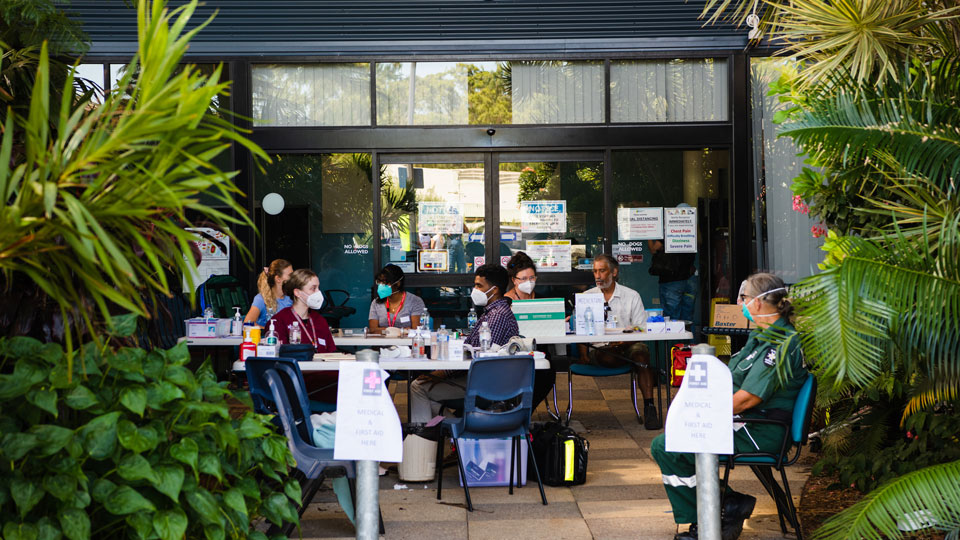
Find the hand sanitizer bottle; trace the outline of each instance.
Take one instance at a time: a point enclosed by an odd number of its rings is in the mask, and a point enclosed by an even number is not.
[[[234,306],[235,314],[231,322],[230,333],[233,336],[241,336],[243,327],[243,319],[240,313],[240,306]]]
[[[265,339],[268,346],[276,346],[278,343],[278,336],[275,329],[275,321],[271,320],[268,332]]]

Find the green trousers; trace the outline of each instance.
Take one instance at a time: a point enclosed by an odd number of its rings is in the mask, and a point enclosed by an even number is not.
[[[665,448],[665,434],[660,434],[651,442],[651,455],[660,467],[665,489],[673,510],[675,523],[697,523],[696,484],[696,475],[695,454],[689,453],[667,452]],[[734,448],[737,453],[758,451],[775,453],[779,452],[783,437],[783,427],[757,424],[734,431]],[[721,465],[725,456],[720,456]]]

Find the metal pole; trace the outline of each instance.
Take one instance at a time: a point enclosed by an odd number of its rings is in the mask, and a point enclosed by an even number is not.
[[[374,540],[379,538],[379,475],[378,471],[379,465],[378,461],[363,460],[357,461],[356,496],[355,506],[356,510],[356,540]],[[372,350],[366,349],[357,352],[356,359],[360,362],[372,362],[379,365],[379,352]]]
[[[705,540],[721,540],[720,505],[720,490],[718,472],[718,456],[714,454],[702,453],[696,453],[696,460],[698,538]],[[692,355],[704,355],[715,356],[715,347],[702,343],[691,347]]]

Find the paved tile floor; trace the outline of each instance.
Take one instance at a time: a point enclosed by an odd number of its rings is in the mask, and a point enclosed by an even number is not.
[[[638,424],[630,402],[627,376],[599,379],[578,376],[574,382],[574,427],[591,442],[587,483],[570,488],[545,487],[549,505],[542,506],[535,482],[508,494],[507,487],[471,488],[475,512],[466,512],[463,491],[459,488],[455,466],[445,469],[443,501],[436,501],[436,483],[399,482],[395,468],[381,478],[379,495],[387,538],[426,540],[523,538],[528,539],[671,539],[677,530],[660,478],[659,470],[649,453],[650,441],[661,431],[648,431]],[[354,538],[355,530],[338,505],[332,491],[324,484],[302,517],[303,538]],[[774,505],[748,468],[736,468],[731,475],[731,483],[736,490],[757,495],[758,503],[740,538],[744,540],[769,540],[783,538]],[[795,503],[809,471],[801,466],[788,473]],[[405,384],[390,385],[403,420],[406,412]],[[535,414],[535,420],[549,419],[542,404]],[[566,391],[560,398],[561,410],[566,406]],[[562,373],[558,378],[565,391],[566,379]],[[407,489],[394,489],[402,483]]]

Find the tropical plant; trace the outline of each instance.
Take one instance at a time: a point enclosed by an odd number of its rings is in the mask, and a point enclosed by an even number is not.
[[[837,471],[841,479],[869,492],[863,501],[831,518],[814,536],[827,539],[900,538],[913,529],[939,529],[956,538],[960,531],[960,512],[957,437],[960,396],[960,199],[956,179],[960,173],[960,108],[958,98],[960,30],[955,3],[902,0],[887,2],[868,0],[811,1],[767,0],[763,17],[773,42],[782,37],[801,61],[798,75],[780,88],[791,107],[781,117],[780,136],[790,136],[812,164],[792,187],[830,228],[823,271],[800,282],[793,289],[804,350],[823,390],[819,405],[829,407],[830,419],[826,432],[827,457],[817,466]],[[731,6],[732,0],[707,0],[714,18]],[[756,3],[739,1],[734,16],[743,19]]]
[[[0,270],[7,288],[37,286],[59,313],[51,325],[55,337],[65,339],[68,363],[73,360],[74,336],[85,331],[98,340],[99,321],[107,321],[114,310],[150,317],[144,296],[170,293],[169,273],[189,275],[192,259],[189,211],[226,231],[230,225],[252,225],[235,196],[242,195],[231,180],[235,173],[222,172],[211,161],[236,142],[264,160],[267,156],[223,117],[209,113],[210,100],[228,90],[218,70],[206,77],[194,69],[178,69],[189,40],[202,26],[182,32],[195,8],[195,1],[167,14],[162,2],[139,2],[139,50],[117,87],[95,108],[84,101],[73,104],[73,77],[67,76],[55,117],[48,87],[50,68],[46,46],[42,49],[27,115],[7,114],[0,151],[0,196],[7,203],[0,213]],[[199,200],[200,194],[222,206],[223,211]],[[13,156],[14,142],[22,136],[23,144]],[[237,253],[247,254],[239,244]]]
[[[80,351],[81,360],[69,370],[62,346],[25,337],[0,338],[0,369],[13,365],[12,373],[0,375],[0,460],[4,465],[0,478],[0,536],[9,540],[33,538],[105,539],[116,538],[267,538],[251,526],[263,516],[273,523],[297,522],[296,508],[301,496],[299,483],[286,475],[293,461],[284,436],[276,432],[266,416],[253,414],[248,394],[235,394],[216,380],[208,362],[195,371],[186,368],[190,356],[184,343],[170,350],[109,347],[87,342]],[[128,335],[136,328],[135,316],[120,316],[113,338]],[[247,405],[242,413],[231,416],[230,400]]]
[[[752,14],[759,19],[760,37],[769,36],[773,44],[783,46],[782,53],[795,56],[805,63],[798,80],[804,87],[842,68],[848,69],[857,83],[882,82],[888,77],[898,80],[902,57],[915,55],[934,57],[956,55],[960,30],[956,20],[960,15],[960,6],[949,0],[807,0],[800,2],[793,0],[706,0],[700,17],[706,17],[709,24],[728,19],[744,25]]]
[[[228,174],[212,164],[234,142],[263,158],[265,154],[211,108],[211,102],[227,90],[216,69],[210,76],[180,65],[189,38],[204,25],[184,33],[196,1],[168,13],[163,0],[138,5],[139,51],[119,84],[98,106],[77,95],[68,71],[56,94],[50,88],[59,66],[50,61],[46,43],[37,50],[35,75],[25,78],[29,91],[9,94],[15,104],[7,107],[0,148],[0,270],[5,285],[2,313],[23,289],[37,288],[44,293],[40,300],[19,302],[27,312],[54,305],[60,316],[45,326],[47,344],[26,336],[0,338],[0,536],[7,539],[36,538],[267,538],[251,525],[262,516],[276,524],[298,521],[294,508],[301,495],[298,483],[287,476],[292,459],[284,437],[275,433],[267,417],[251,414],[249,396],[228,391],[206,363],[194,372],[185,367],[189,359],[185,344],[166,351],[118,347],[118,342],[130,339],[153,294],[169,294],[177,275],[192,264],[188,211],[221,227],[250,222],[233,197],[239,194]],[[4,332],[22,333],[20,324],[4,325]],[[228,211],[213,209],[204,200],[225,205]],[[4,60],[20,53],[4,49]]]

